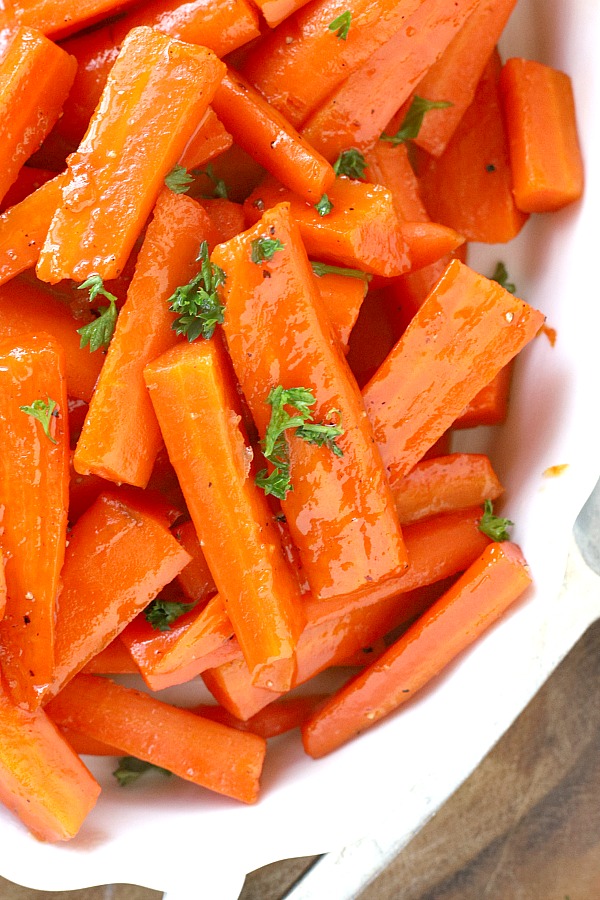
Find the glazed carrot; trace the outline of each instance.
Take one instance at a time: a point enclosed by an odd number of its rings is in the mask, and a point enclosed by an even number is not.
[[[285,558],[274,527],[272,511],[264,494],[255,484],[251,471],[251,453],[242,423],[242,411],[236,384],[227,355],[219,336],[177,346],[147,367],[144,374],[170,457],[179,478],[189,510],[217,587],[225,604],[248,665],[256,681],[264,685],[289,687],[295,667],[295,646],[303,624],[303,616],[299,606],[300,588]]]
[[[138,28],[130,32],[113,67],[89,130],[77,152],[69,158],[69,180],[63,191],[63,199],[52,221],[37,267],[38,278],[54,283],[64,278],[83,281],[93,273],[104,279],[114,278],[120,273],[163,186],[164,179],[176,163],[211,101],[225,67],[207,49],[181,43],[149,28]]]
[[[217,592],[216,586],[200,544],[196,531],[192,522],[188,521],[176,527],[173,532],[175,536],[190,556],[191,560],[177,577],[177,581],[187,598],[199,604],[204,602]]]
[[[520,210],[527,212],[545,212],[559,209],[580,198],[583,191],[583,166],[578,139],[573,92],[570,77],[564,73],[534,61],[513,57],[506,62],[501,72],[500,83],[504,113],[508,137],[515,201]]]
[[[399,520],[404,525],[430,516],[455,510],[483,504],[486,499],[494,500],[502,493],[503,489],[487,456],[480,454],[456,453],[450,455],[426,460],[419,463],[405,476],[391,484]]]
[[[363,398],[373,426],[375,437],[390,477],[396,479],[405,476],[436,439],[449,427],[479,390],[533,338],[543,323],[542,314],[507,292],[497,282],[487,279],[455,260],[414,317],[403,336],[363,391]]]
[[[238,145],[283,184],[314,205],[330,187],[335,178],[333,167],[278,113],[243,77],[229,69],[218,88],[213,101],[215,111]]]
[[[76,65],[75,59],[32,28],[18,28],[10,33],[8,46],[4,48],[0,63],[0,82],[2,89],[0,100],[0,144],[2,155],[2,164],[0,168],[0,200],[16,180],[22,165],[39,147],[59,116],[75,75]]]
[[[38,839],[46,841],[59,841],[71,839],[78,831],[87,815],[94,806],[101,788],[41,708],[32,713],[14,705],[0,687],[0,801],[20,818],[23,823]]]
[[[218,235],[218,243],[229,240],[245,229],[245,220],[243,206],[224,198],[215,198],[213,199],[205,199],[199,200],[200,204],[206,211]]]
[[[119,756],[122,752],[117,748],[74,731],[66,727],[62,727],[58,729],[60,733],[75,753],[79,756],[83,755],[102,756]]]
[[[48,181],[56,176],[56,172],[46,169],[25,165],[20,171],[15,182],[7,192],[0,204],[0,213],[21,202],[27,197]]]
[[[301,726],[308,717],[324,700],[326,695],[320,694],[286,698],[272,703],[246,721],[238,719],[225,709],[216,705],[201,704],[189,710],[195,714],[234,728],[256,734],[267,740]]]
[[[351,146],[363,150],[373,145],[384,131],[391,117],[407,98],[431,65],[436,61],[476,6],[479,0],[424,0],[399,30],[342,83],[304,124],[301,130],[302,135],[331,162],[335,161],[339,154]]]
[[[245,0],[192,0],[184,4],[177,0],[150,0],[125,13],[119,20],[65,42],[64,47],[77,59],[78,69],[71,93],[65,105],[63,117],[58,126],[60,133],[76,146],[84,135],[101,95],[111,68],[128,33],[133,27],[149,26],[182,41],[207,47],[220,57],[229,53],[259,35],[257,11]]]
[[[56,626],[56,662],[44,698],[52,697],[94,656],[106,647],[141,610],[154,598],[164,585],[171,581],[189,560],[189,556],[156,517],[137,507],[129,497],[127,502],[106,491],[80,518],[70,534],[62,575],[62,588]]]
[[[442,154],[467,108],[472,101],[480,78],[511,13],[517,0],[485,0],[477,4],[457,35],[453,39],[440,58],[429,70],[416,88],[416,94],[431,100],[444,100],[452,105],[441,109],[434,109],[427,113],[415,142],[434,157]],[[396,128],[392,125],[388,132],[394,133]]]
[[[170,706],[138,691],[126,688],[96,676],[80,675],[62,690],[49,706],[49,713],[56,722],[97,740],[119,747],[122,752],[167,769],[185,779],[213,791],[250,804],[257,799],[260,775],[266,749],[265,740],[255,735],[241,732],[202,718],[190,712]]]
[[[327,754],[375,723],[408,700],[496,621],[509,606],[519,598],[531,582],[528,566],[518,546],[510,543],[496,544],[490,545],[444,596],[371,666],[354,678],[308,719],[302,729],[303,744],[307,753],[316,758]]]
[[[55,622],[61,570],[64,560],[67,520],[69,447],[64,352],[49,336],[41,334],[37,337],[24,336],[2,345],[0,352],[0,420],[4,443],[0,463],[0,493],[3,511],[0,541],[5,559],[7,598],[5,614],[0,624],[0,653],[6,688],[16,703],[34,710],[53,670],[55,649]]]
[[[171,687],[187,683],[201,675],[207,670],[225,665],[234,660],[241,660],[246,673],[248,669],[236,638],[232,637],[211,651],[196,659],[169,672],[162,673],[151,673],[146,669],[142,674],[145,684],[151,691],[161,691]],[[266,691],[272,696],[272,691]]]
[[[192,169],[204,166],[214,158],[229,149],[234,140],[217,116],[212,107],[210,106],[184,151],[179,162],[185,169]]]
[[[78,0],[77,5],[70,0],[12,0],[13,13],[16,19],[20,24],[34,28],[46,35],[51,35],[55,41],[60,39],[109,15],[119,11],[128,4],[132,4],[136,0]]]
[[[397,216],[402,222],[427,222],[429,218],[421,197],[418,182],[408,156],[408,145],[405,143],[395,146],[387,142],[379,141],[364,154],[366,165],[365,178],[368,182],[382,185],[390,191]]]
[[[226,305],[224,330],[234,367],[261,436],[265,437],[271,411],[267,401],[269,392],[280,384],[285,389],[300,386],[311,391],[315,401],[313,417],[316,422],[328,422],[334,409],[344,431],[336,441],[340,455],[288,432],[291,489],[281,504],[312,590],[318,599],[349,592],[400,573],[406,566],[406,556],[380,460],[373,447],[370,429],[355,385],[341,352],[331,343],[331,327],[316,290],[298,228],[291,218],[288,204],[282,204],[267,212],[255,228],[216,248],[214,258],[227,274],[223,290]],[[267,237],[281,246],[264,265],[252,261],[252,244]]]
[[[132,657],[122,642],[119,638],[116,638],[102,650],[88,661],[81,671],[85,674],[139,674],[139,669]]]
[[[140,252],[125,304],[121,311],[75,453],[74,467],[81,474],[95,474],[111,481],[146,487],[163,438],[143,379],[143,367],[180,340],[172,326],[177,316],[169,310],[169,300],[178,286],[186,284],[197,274],[200,264],[197,260],[202,240],[212,239],[215,233],[207,214],[194,200],[163,187]]]
[[[337,339],[346,353],[350,335],[355,324],[367,292],[367,281],[359,278],[350,277],[333,273],[326,273],[319,276],[315,274],[315,283]]]
[[[261,11],[265,20],[270,27],[274,28],[300,8],[306,4],[309,0],[257,0],[257,5]]]
[[[406,20],[420,5],[419,0],[354,0],[350,3],[345,0],[319,0],[300,9],[275,30],[263,37],[249,54],[241,72],[293,126],[299,128],[308,117],[341,83],[404,25]],[[345,39],[340,36],[337,27],[330,27],[338,18],[349,12],[351,16],[350,26]]]
[[[512,362],[502,368],[494,377],[491,382],[480,390],[467,405],[460,415],[453,423],[452,427],[457,429],[468,428],[484,425],[497,425],[505,421],[508,410],[508,406],[512,369]]]
[[[5,612],[6,602],[6,588],[5,565],[1,547],[0,549],[0,621],[3,617]]]
[[[507,242],[518,233],[527,219],[527,214],[517,209],[512,192],[512,181],[507,140],[501,115],[499,89],[500,62],[498,54],[494,53],[485,69],[472,101],[444,152],[439,158],[421,156],[418,171],[423,200],[431,218],[459,231],[468,240],[490,243]]]
[[[65,352],[65,373],[68,397],[89,401],[102,366],[102,356],[90,354],[88,350],[80,348],[80,338],[77,331],[89,318],[75,319],[67,307],[40,284],[33,281],[17,278],[0,287],[0,340],[15,340],[21,335],[42,332],[50,334]]]

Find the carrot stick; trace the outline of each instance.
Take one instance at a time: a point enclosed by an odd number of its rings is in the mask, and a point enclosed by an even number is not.
[[[405,25],[405,21],[419,6],[419,0],[352,0],[320,0],[302,8],[275,30],[262,38],[250,52],[241,72],[296,129],[303,124],[311,113],[354,71],[367,61],[372,54]],[[350,25],[345,40],[340,36],[336,27],[329,28],[340,16],[351,13]]]
[[[492,380],[475,395],[451,426],[456,429],[469,428],[484,425],[497,425],[504,422],[507,414],[512,370],[512,362],[505,366],[496,374]]]
[[[270,27],[274,28],[300,8],[306,4],[310,0],[257,0],[257,5],[261,11],[265,20]]]
[[[490,545],[444,596],[371,666],[354,678],[309,719],[302,728],[303,745],[307,753],[316,758],[329,753],[406,702],[497,620],[508,607],[519,598],[531,582],[528,566],[517,544],[494,544]]]
[[[266,400],[271,390],[281,384],[284,389],[300,386],[311,391],[315,401],[313,416],[316,422],[328,421],[332,409],[344,428],[338,442],[339,456],[326,446],[317,446],[289,431],[290,477],[293,487],[281,504],[314,596],[320,598],[351,591],[398,574],[406,567],[406,556],[379,457],[373,447],[370,429],[355,385],[343,357],[331,340],[331,326],[321,305],[297,225],[291,220],[289,206],[282,204],[265,213],[258,226],[216,249],[214,258],[227,274],[223,290],[226,306],[224,329],[234,367],[259,431],[264,441],[271,412]],[[265,266],[252,261],[252,244],[267,236],[281,245]]]
[[[512,181],[507,140],[501,114],[499,88],[500,62],[498,54],[494,53],[485,69],[472,101],[444,152],[439,158],[421,156],[418,169],[422,196],[429,214],[433,220],[455,229],[468,240],[490,243],[507,242],[518,233],[527,219],[527,214],[517,209],[512,192]]]
[[[196,678],[207,670],[224,665],[234,660],[241,660],[245,670],[248,671],[238,642],[234,636],[211,651],[196,659],[169,672],[152,673],[146,669],[142,674],[144,681],[148,688],[153,691],[161,691],[173,686],[185,684]],[[269,695],[273,697],[273,691],[266,690]]]
[[[218,240],[214,243],[220,243],[229,240],[245,229],[245,220],[243,206],[224,198],[203,199],[198,201],[207,213],[218,235]]]
[[[334,161],[342,151],[352,147],[365,150],[376,142],[394,113],[403,103],[431,65],[436,61],[476,6],[479,0],[424,0],[397,32],[342,83],[304,124],[301,131],[302,135],[330,161]]]
[[[543,323],[543,315],[507,292],[496,282],[487,279],[455,260],[414,317],[406,331],[375,375],[363,390],[363,397],[387,471],[393,479],[405,476],[441,434],[449,427],[479,390],[533,338]]]
[[[361,279],[333,273],[326,273],[319,276],[315,275],[315,283],[337,339],[345,353],[347,353],[350,334],[355,325],[363,302],[367,292],[367,281]]]
[[[246,721],[238,719],[222,707],[208,704],[201,704],[189,710],[193,713],[236,729],[257,734],[266,740],[288,732],[301,726],[308,717],[325,699],[325,695],[320,694],[286,698],[272,703]]]
[[[395,146],[387,142],[380,141],[364,154],[366,164],[365,179],[369,182],[382,185],[390,191],[397,216],[402,221],[409,222],[430,221],[422,200],[417,179],[408,156],[408,148],[406,143]]]
[[[55,722],[108,744],[119,747],[122,752],[167,769],[185,779],[213,791],[250,804],[257,799],[260,775],[266,749],[265,740],[255,735],[241,732],[202,718],[190,712],[170,706],[138,691],[126,688],[96,676],[80,675],[62,690],[49,706],[49,712]]]
[[[27,828],[40,840],[49,841],[69,840],[78,832],[85,818],[94,806],[101,788],[41,708],[32,713],[14,705],[0,687],[0,801],[20,818]]]
[[[56,176],[56,171],[25,165],[20,171],[16,180],[7,192],[0,204],[0,213],[4,212],[11,207],[19,203],[48,181]]]
[[[583,165],[578,140],[573,93],[569,75],[531,60],[512,58],[504,64],[500,80],[503,107],[508,137],[515,201],[520,210],[527,212],[546,212],[559,209],[580,198],[583,191]]]
[[[186,147],[180,160],[180,165],[187,169],[199,168],[204,166],[214,158],[229,149],[234,140],[217,116],[212,107],[209,107],[206,113]]]
[[[1,543],[6,562],[7,603],[4,617],[0,623],[0,654],[7,689],[16,703],[34,710],[53,671],[55,647],[55,622],[61,569],[64,559],[67,521],[69,446],[66,392],[63,351],[50,337],[43,334],[2,345],[0,352],[0,420],[4,443],[0,461],[0,493],[3,509]]]
[[[283,184],[312,204],[317,203],[323,194],[327,192],[336,177],[332,167],[256,90],[238,74],[229,70],[219,85],[213,101],[215,111],[238,145]]]
[[[164,188],[159,197],[139,255],[125,304],[121,311],[75,453],[74,467],[81,474],[95,474],[111,481],[146,487],[162,440],[157,420],[143,378],[143,370],[146,365],[180,340],[172,327],[176,317],[169,309],[168,301],[179,285],[186,284],[197,274],[199,267],[198,257],[201,241],[212,237],[214,230],[206,213],[193,199]]]
[[[6,602],[6,587],[5,564],[1,547],[0,549],[0,621],[3,617],[5,612]]]
[[[440,58],[429,70],[416,88],[416,94],[431,100],[444,100],[452,105],[445,108],[431,110],[425,117],[415,143],[434,156],[442,154],[467,108],[472,101],[480,78],[511,13],[516,4],[516,0],[494,0],[494,2],[482,2],[475,7],[457,35],[453,39]],[[399,124],[386,130],[393,134]]]
[[[12,0],[13,11],[16,19],[20,24],[34,28],[46,35],[51,35],[54,40],[58,40],[75,31],[88,26],[105,17],[120,11],[125,5],[134,3],[136,0],[78,0],[77,5],[70,0]]]
[[[139,674],[139,669],[132,657],[122,642],[119,638],[116,638],[102,650],[88,661],[81,671],[85,674]]]
[[[115,278],[121,271],[170,171],[177,162],[208,106],[225,69],[211,51],[179,42],[149,28],[138,28],[129,33],[107,82],[100,104],[79,150],[69,158],[69,181],[63,192],[63,200],[52,221],[37,267],[38,278],[54,283],[64,278],[83,281],[93,273],[104,279]]]
[[[82,320],[75,319],[64,304],[35,283],[17,278],[0,287],[0,341],[10,340],[15,342],[23,335],[43,332],[50,335],[63,348],[65,355],[65,373],[68,396],[84,400],[90,399],[102,365],[102,357],[80,348],[80,340],[77,330],[82,324]]]
[[[0,60],[0,82],[2,89],[0,100],[0,146],[2,150],[2,165],[0,169],[0,200],[16,180],[22,165],[41,144],[58,118],[75,76],[76,64],[74,59],[38,32],[30,28],[16,28],[10,35],[9,42]]]
[[[177,577],[177,581],[186,596],[198,604],[203,603],[218,591],[215,584],[192,521],[188,521],[174,529],[174,535],[190,556],[191,560]]]
[[[304,623],[299,605],[300,589],[284,555],[273,525],[273,516],[267,500],[250,475],[251,455],[243,428],[240,402],[236,384],[225,349],[217,335],[211,339],[177,346],[146,368],[145,377],[171,460],[179,478],[189,510],[217,587],[225,604],[249,667],[258,683],[288,689],[295,666],[295,644]]]
[[[502,493],[503,489],[487,456],[480,454],[457,453],[427,460],[419,463],[405,476],[391,484],[399,520],[403,525],[434,515],[483,504],[486,499],[494,500]]]
[[[71,532],[62,573],[62,588],[56,626],[56,661],[50,682],[44,694],[45,699],[55,695],[90,659],[104,649],[156,595],[164,585],[172,580],[189,560],[189,556],[157,518],[134,504],[130,497],[126,502],[106,491],[79,520]]]
[[[84,755],[101,756],[119,756],[122,752],[117,748],[100,741],[98,741],[86,735],[83,735],[66,727],[61,727],[58,730],[69,745],[78,756]]]

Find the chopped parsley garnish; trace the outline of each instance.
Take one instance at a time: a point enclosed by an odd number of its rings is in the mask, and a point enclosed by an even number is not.
[[[165,178],[165,185],[172,191],[177,194],[186,193],[190,186],[194,182],[194,177],[188,173],[186,168],[179,165],[175,165]]]
[[[301,387],[285,389],[280,385],[271,390],[266,401],[272,408],[270,420],[262,446],[264,456],[274,467],[269,475],[265,468],[256,475],[256,483],[268,494],[272,494],[282,501],[292,488],[290,479],[289,452],[285,432],[289,429],[294,429],[297,436],[310,443],[327,447],[337,456],[342,456],[343,452],[335,440],[345,432],[340,424],[314,424],[310,408],[317,402],[311,390]],[[340,417],[339,411],[331,410],[328,415]],[[285,407],[291,408],[293,413],[288,412]]]
[[[491,280],[495,281],[501,285],[506,291],[512,294],[515,294],[516,290],[515,284],[509,281],[509,276],[505,264],[501,261],[499,261],[496,266],[494,272],[491,277]]]
[[[380,140],[388,142],[397,145],[405,142],[417,138],[422,125],[425,113],[433,109],[442,109],[453,105],[446,101],[431,101],[415,95],[400,127],[397,133],[393,136],[382,134]]]
[[[113,335],[118,315],[116,304],[117,297],[104,288],[102,277],[96,274],[92,274],[77,288],[81,290],[89,290],[89,301],[94,301],[99,294],[109,300],[109,305],[98,308],[99,316],[76,331],[80,336],[80,348],[83,348],[89,344],[90,352],[94,352],[102,347],[107,347]]]
[[[323,194],[318,202],[313,206],[318,213],[322,217],[327,215],[333,210],[333,205],[330,200],[327,194]]]
[[[194,175],[206,175],[213,184],[213,198],[228,199],[228,192],[226,183],[215,175],[212,164],[208,164],[205,169],[193,169]]]
[[[176,333],[185,335],[190,342],[201,336],[206,339],[211,339],[217,324],[222,324],[224,320],[224,305],[220,302],[217,290],[225,281],[225,272],[210,261],[207,242],[203,240],[197,260],[201,262],[201,271],[186,285],[178,287],[168,301],[170,310],[179,315],[172,325]]]
[[[340,176],[345,175],[351,178],[360,179],[364,177],[366,166],[366,162],[363,155],[355,148],[351,148],[341,152],[333,166],[336,176]]]
[[[144,615],[149,624],[156,630],[163,631],[169,631],[172,624],[178,620],[182,615],[192,609],[196,603],[192,602],[169,601],[161,598],[155,598],[144,611]]]
[[[56,417],[59,415],[55,411],[57,404],[54,400],[49,397],[46,402],[41,399],[34,400],[30,406],[23,406],[19,407],[20,411],[38,420],[42,426],[45,436],[54,444],[58,443],[50,433],[50,425],[52,417]]]
[[[515,524],[511,520],[494,515],[492,501],[488,499],[484,504],[484,512],[479,523],[479,530],[496,542],[502,542],[510,539],[510,535],[508,529]]]
[[[120,786],[125,786],[137,780],[144,773],[152,770],[160,772],[165,775],[169,776],[173,774],[168,770],[145,761],[139,759],[135,757],[128,756],[120,758],[118,768],[112,773],[117,780]]]
[[[340,39],[347,40],[352,18],[352,14],[350,10],[346,10],[333,20],[328,26],[329,30],[336,33],[336,36]]]
[[[270,261],[277,251],[284,249],[284,246],[279,239],[263,238],[259,238],[251,241],[251,259],[254,264],[259,264],[265,261]]]
[[[349,268],[341,267],[320,262],[311,261],[311,266],[314,274],[320,277],[327,274],[336,274],[368,281],[371,279],[371,275],[360,270]]]

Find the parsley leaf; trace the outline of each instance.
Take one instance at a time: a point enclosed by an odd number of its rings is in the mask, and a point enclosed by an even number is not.
[[[442,109],[454,105],[446,101],[430,101],[414,94],[412,102],[398,131],[395,135],[391,136],[382,133],[380,140],[397,145],[405,142],[417,138],[422,125],[425,113],[433,109]]]
[[[188,173],[185,167],[179,165],[175,165],[165,178],[165,185],[172,191],[177,194],[186,193],[190,186],[194,182],[194,177]]]
[[[484,512],[479,523],[479,530],[494,541],[501,542],[511,539],[508,529],[515,524],[508,519],[499,517],[494,515],[492,501],[488,499],[484,504]]]
[[[105,290],[101,276],[92,273],[77,289],[82,290],[89,290],[89,301],[94,301],[99,294],[109,300],[109,305],[98,308],[99,316],[76,331],[80,336],[80,348],[83,348],[89,344],[90,352],[94,352],[102,347],[107,347],[113,335],[118,315],[116,304],[116,296]]]
[[[341,425],[313,423],[310,407],[317,402],[311,390],[301,387],[286,389],[279,385],[270,391],[266,401],[272,408],[270,420],[262,446],[264,456],[274,467],[270,474],[263,468],[256,476],[256,484],[264,490],[266,494],[272,494],[282,501],[292,488],[290,479],[289,454],[285,431],[293,428],[297,436],[318,446],[326,446],[337,456],[342,456],[343,452],[334,440],[345,432]],[[287,412],[286,406],[294,409],[294,415]],[[339,411],[332,410],[328,415],[339,415]]]
[[[506,291],[512,294],[515,294],[516,290],[515,284],[509,281],[509,276],[505,264],[501,261],[499,261],[496,266],[494,272],[491,277],[491,280],[495,281],[501,285]]]
[[[372,276],[369,274],[356,269],[346,268],[315,261],[310,262],[314,274],[320,277],[327,274],[336,274],[360,279],[366,281],[370,281]]]
[[[347,40],[348,35],[351,22],[352,14],[350,10],[346,10],[333,20],[328,26],[328,30],[335,32],[337,37],[343,40]]]
[[[262,262],[271,260],[277,251],[284,249],[282,242],[278,239],[263,238],[259,238],[251,241],[251,259],[253,263],[258,264]]]
[[[44,433],[49,440],[54,444],[59,443],[50,435],[50,424],[52,417],[58,417],[58,413],[54,411],[57,405],[55,401],[48,397],[47,403],[40,399],[34,400],[30,406],[23,406],[19,407],[20,411],[36,419],[41,423]]]
[[[120,786],[125,786],[135,781],[145,772],[152,770],[158,771],[165,775],[169,776],[173,774],[168,770],[145,761],[139,759],[135,757],[128,756],[120,758],[118,768],[112,773],[117,780]]]
[[[363,155],[355,148],[351,148],[341,152],[333,166],[336,176],[340,176],[345,175],[351,178],[360,179],[364,177],[366,166],[366,162]]]
[[[192,609],[195,604],[193,601],[188,602],[170,601],[160,598],[155,598],[144,611],[144,615],[149,624],[156,630],[163,631],[169,631],[172,624],[178,620],[182,615]]]
[[[213,198],[228,199],[228,192],[226,183],[215,175],[212,164],[208,164],[205,169],[193,169],[194,175],[203,175],[207,176],[214,186],[213,191]]]
[[[225,272],[210,261],[207,242],[203,240],[197,260],[201,262],[201,270],[188,284],[178,287],[168,301],[170,310],[179,315],[172,325],[176,333],[186,335],[190,343],[200,336],[206,339],[211,339],[217,324],[222,324],[224,320],[224,306],[219,299],[217,290],[225,281]]]
[[[315,210],[319,213],[320,216],[325,216],[329,214],[333,209],[333,205],[330,200],[326,193],[321,196],[319,201],[314,205]]]

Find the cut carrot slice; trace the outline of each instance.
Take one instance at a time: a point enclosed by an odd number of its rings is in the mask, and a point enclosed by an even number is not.
[[[70,0],[11,0],[14,16],[19,23],[37,29],[47,35],[51,35],[55,41],[74,31],[90,25],[106,16],[120,11],[127,3],[132,4],[136,0],[78,0],[77,5]]]
[[[194,169],[204,166],[214,158],[229,149],[234,140],[210,106],[203,119],[190,140],[180,160],[180,165],[187,169]]]
[[[0,284],[3,284],[15,276],[36,265],[53,217],[62,199],[62,186],[64,182],[64,175],[59,175],[44,184],[18,204],[5,211],[0,217]]]
[[[191,561],[176,578],[185,595],[191,600],[198,604],[206,602],[217,590],[193,523],[189,521],[174,528],[174,535],[191,557]]]

